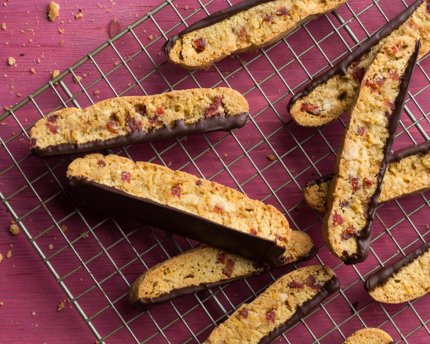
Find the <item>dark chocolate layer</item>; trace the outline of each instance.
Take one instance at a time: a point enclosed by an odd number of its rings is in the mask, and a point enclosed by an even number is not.
[[[270,344],[278,337],[297,323],[306,315],[313,309],[323,302],[326,298],[338,291],[340,287],[340,283],[338,278],[334,275],[330,280],[325,283],[321,290],[314,298],[304,302],[302,306],[298,306],[296,311],[292,317],[286,322],[282,325],[276,328],[272,331],[259,342],[259,344]]]
[[[100,184],[93,181],[70,177],[68,193],[72,201],[79,205],[107,212],[113,215],[128,218],[134,221],[165,230],[169,232],[195,240],[245,256],[258,261],[263,261],[273,265],[282,265],[286,259],[282,256],[285,251],[285,246],[280,247],[273,241],[249,234],[217,223],[204,218],[166,205],[160,204],[145,198],[136,197],[118,189]]]
[[[377,180],[377,185],[376,190],[368,204],[367,222],[363,229],[357,233],[356,239],[357,245],[357,253],[344,258],[343,260],[347,265],[354,264],[364,261],[367,257],[369,253],[372,230],[373,221],[378,201],[382,188],[382,182],[389,162],[391,150],[393,145],[397,128],[403,109],[404,104],[408,91],[418,57],[421,45],[419,40],[417,40],[414,53],[411,56],[409,60],[404,74],[402,75],[399,87],[399,93],[395,101],[395,108],[388,120],[388,129],[389,135],[384,148],[384,157],[381,163],[381,166]]]
[[[430,246],[430,241],[428,243],[413,251],[404,257],[397,261],[380,269],[375,273],[367,278],[364,284],[365,290],[369,292],[375,289],[378,285],[382,285],[386,283],[391,276],[392,278],[394,274],[399,272],[402,268],[412,263],[416,259],[423,254],[429,250]]]
[[[31,152],[36,156],[40,158],[45,158],[62,155],[73,154],[97,150],[101,150],[131,144],[188,135],[192,134],[203,133],[222,130],[223,131],[228,131],[235,128],[242,128],[245,124],[249,113],[241,113],[243,114],[231,115],[224,117],[219,115],[202,118],[197,123],[185,124],[183,120],[176,120],[173,126],[165,126],[159,129],[152,129],[147,132],[141,130],[132,132],[126,135],[106,140],[97,140],[81,144],[73,143],[64,143],[57,145],[44,148],[35,147],[31,148]]]
[[[416,2],[386,24],[365,41],[362,45],[355,50],[330,69],[321,75],[315,78],[308,84],[296,93],[290,100],[287,106],[289,112],[294,105],[299,99],[308,95],[319,85],[323,84],[336,75],[339,74],[347,75],[347,68],[354,62],[359,60],[361,56],[369,52],[373,46],[377,45],[382,39],[388,36],[402,25],[425,0],[417,0]]]
[[[304,188],[306,188],[316,184],[319,185],[325,182],[330,181],[334,178],[335,174],[334,173],[332,174],[326,175],[319,178],[308,181],[305,185]]]
[[[179,38],[187,33],[207,27],[208,27],[222,21],[243,11],[245,11],[251,8],[275,0],[245,0],[235,5],[214,13],[207,17],[193,24],[187,28],[175,35],[170,37],[169,38],[162,47],[162,50],[165,54],[168,59],[170,51],[173,48]]]
[[[297,260],[293,262],[288,262],[284,265],[278,266],[268,266],[268,268],[259,271],[248,275],[241,276],[212,283],[203,283],[199,285],[195,286],[186,287],[179,289],[173,290],[172,292],[164,294],[156,298],[150,298],[146,299],[140,298],[139,300],[132,304],[133,308],[140,312],[148,310],[153,307],[173,300],[193,293],[218,287],[239,280],[250,277],[256,276],[266,272],[271,271],[289,266],[293,264],[298,264],[302,262],[307,261],[313,258],[316,254],[318,250],[317,246],[313,246],[309,253]]]

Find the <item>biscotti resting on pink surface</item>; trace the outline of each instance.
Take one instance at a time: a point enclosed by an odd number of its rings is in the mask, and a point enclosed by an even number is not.
[[[347,339],[343,344],[394,344],[392,337],[382,330],[375,328],[366,328],[358,331],[349,337]]]

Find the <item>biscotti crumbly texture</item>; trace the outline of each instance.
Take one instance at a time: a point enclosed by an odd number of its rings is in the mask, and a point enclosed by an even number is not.
[[[430,154],[417,153],[413,155],[407,156],[398,161],[393,161],[389,163],[383,180],[382,189],[378,202],[381,203],[391,200],[423,192],[430,189]],[[305,201],[314,209],[318,211],[326,211],[327,194],[333,175],[328,175],[324,181],[314,180],[306,184],[303,190]]]
[[[385,171],[407,90],[412,75],[416,56],[414,52],[420,47],[413,38],[401,37],[389,41],[383,46],[364,76],[358,96],[354,106],[338,152],[335,175],[328,192],[327,211],[323,225],[323,235],[329,250],[337,257],[343,260],[348,264],[361,262],[368,256],[371,232],[371,226]]]
[[[234,7],[223,11],[224,15],[218,12],[193,25],[198,29],[193,30],[193,26],[176,36],[170,38],[166,43],[164,50],[169,61],[188,69],[198,69],[207,68],[216,62],[231,54],[251,51],[278,41],[290,33],[297,27],[308,21],[335,9],[347,0],[296,0],[256,1],[248,0],[236,5],[243,10],[233,15],[227,14],[236,12]],[[214,20],[214,16],[220,20]],[[209,23],[210,27],[204,23]]]
[[[424,295],[430,291],[430,243],[427,244],[411,252],[406,256],[392,264],[385,266],[372,275],[368,277],[365,283],[365,288],[369,293],[372,298],[379,302],[396,304],[412,300]]]
[[[394,343],[392,337],[384,331],[376,328],[365,328],[367,329],[362,329],[356,332],[347,339],[343,344],[390,344]]]
[[[324,80],[324,82],[315,87],[310,93],[305,96],[298,99],[293,98],[289,105],[289,111],[293,119],[299,124],[303,126],[321,126],[329,123],[346,113],[352,105],[358,91],[362,78],[378,52],[383,45],[393,38],[404,36],[421,40],[421,47],[419,58],[420,59],[430,51],[430,37],[427,32],[430,32],[430,17],[428,0],[418,0],[421,4],[405,22],[396,30],[373,46],[370,52],[360,57],[357,61],[353,61],[347,68],[346,74],[339,69],[335,76],[329,77],[328,73],[332,73],[334,69],[338,69],[337,65],[315,80]],[[329,79],[325,81],[326,73]]]
[[[204,245],[197,248],[190,250],[156,265],[137,278],[130,289],[128,299],[135,309],[142,311],[146,310],[157,304],[160,304],[191,293],[210,288],[216,285],[221,285],[237,279],[259,274],[275,269],[267,263],[258,262],[230,252],[209,246]],[[284,266],[298,261],[312,258],[315,247],[307,234],[293,230],[290,237],[286,243],[285,260]]]
[[[159,133],[160,137],[153,135],[153,139],[168,137],[174,132],[174,127],[178,125],[177,121],[183,121],[186,127],[192,127],[191,125],[218,117],[226,123],[233,117],[249,113],[249,106],[244,97],[236,91],[228,88],[217,88],[213,89],[192,89],[172,92],[158,95],[114,98],[97,103],[85,109],[69,108],[57,111],[38,121],[30,131],[30,147],[35,155],[43,155],[53,147],[68,145],[75,147],[74,152],[80,152],[117,146],[140,141],[130,137],[140,133],[141,141],[147,141],[149,136],[144,135],[150,133]],[[216,130],[208,125],[206,130],[195,130],[197,132]],[[235,126],[244,126],[246,119],[246,115],[242,121]],[[171,131],[166,135],[166,129]],[[129,136],[131,142],[126,141]],[[226,126],[226,130],[232,129]],[[62,153],[60,148],[58,154]]]
[[[145,198],[160,204],[167,205],[249,234],[279,242],[284,246],[284,240],[288,240],[291,230],[285,217],[274,207],[255,200],[250,199],[240,192],[217,183],[198,178],[190,174],[178,171],[174,171],[162,166],[145,162],[139,162],[135,163],[126,158],[113,155],[104,156],[100,154],[94,154],[74,160],[69,166],[67,174],[68,177],[82,178],[123,191],[136,197]]]
[[[251,303],[242,305],[224,322],[215,329],[204,343],[209,344],[237,344],[241,343],[256,344],[263,340],[272,341],[284,331],[299,321],[301,317],[321,302],[329,295],[339,288],[337,279],[333,271],[326,266],[308,266],[292,272],[282,277],[270,286]],[[325,293],[324,297],[319,300],[318,295]],[[327,287],[330,282],[330,287],[328,292]],[[306,308],[305,312],[300,308]],[[311,305],[312,301],[317,301]],[[298,318],[297,313],[301,313]]]

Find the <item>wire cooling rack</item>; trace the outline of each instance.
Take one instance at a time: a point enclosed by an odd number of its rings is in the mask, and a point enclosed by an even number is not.
[[[276,207],[285,213],[293,229],[307,232],[321,249],[318,256],[307,264],[326,264],[333,268],[340,278],[342,289],[281,337],[278,341],[289,343],[339,343],[361,327],[379,327],[390,333],[397,343],[420,343],[428,341],[430,314],[427,296],[399,305],[386,305],[374,302],[363,289],[362,282],[372,272],[424,243],[428,232],[429,204],[426,193],[391,202],[379,207],[375,221],[371,253],[365,262],[356,266],[345,266],[329,254],[321,235],[321,215],[310,209],[303,201],[300,188],[310,179],[332,172],[336,151],[345,123],[345,117],[322,129],[301,128],[294,124],[285,109],[291,95],[314,76],[334,64],[381,26],[412,3],[399,0],[351,0],[336,11],[298,28],[286,38],[257,52],[225,59],[206,71],[188,71],[167,63],[159,51],[167,36],[177,33],[189,24],[233,3],[229,1],[169,1],[163,3],[1,116],[0,120],[8,126],[0,126],[0,198],[32,245],[100,343],[198,343],[203,341],[217,324],[223,321],[243,302],[249,302],[287,269],[241,281],[205,292],[190,295],[139,314],[128,305],[126,297],[129,286],[138,275],[161,261],[193,247],[198,243],[122,219],[75,207],[67,198],[63,188],[67,185],[65,174],[68,165],[76,156],[42,161],[32,156],[28,149],[28,132],[36,120],[64,107],[86,107],[102,99],[119,96],[153,94],[183,88],[227,86],[240,90],[249,101],[252,115],[244,128],[227,133],[213,133],[123,147],[106,152],[141,160],[162,164],[226,184]],[[417,66],[395,145],[397,149],[427,140],[429,102],[426,98],[430,81],[427,72],[430,65],[425,57]],[[102,62],[113,61],[108,70]]]

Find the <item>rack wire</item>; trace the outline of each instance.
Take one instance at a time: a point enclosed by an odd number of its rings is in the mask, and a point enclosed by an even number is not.
[[[100,343],[203,342],[214,326],[223,321],[243,302],[249,302],[277,278],[291,269],[251,278],[205,292],[197,293],[138,314],[127,303],[128,287],[138,275],[155,264],[197,245],[198,243],[122,219],[74,207],[65,194],[67,165],[77,156],[41,161],[32,156],[27,149],[28,133],[35,121],[59,109],[72,106],[85,107],[98,101],[94,91],[102,87],[113,96],[152,94],[183,88],[228,86],[240,90],[250,102],[252,115],[244,128],[226,133],[211,133],[114,149],[107,152],[122,155],[134,160],[146,160],[196,174],[204,178],[216,180],[273,205],[285,213],[293,229],[307,232],[321,249],[311,264],[328,264],[341,278],[341,290],[280,337],[279,341],[289,343],[316,343],[341,342],[353,332],[363,327],[380,327],[390,333],[397,343],[419,343],[428,338],[430,315],[426,307],[427,296],[399,305],[384,305],[372,301],[362,288],[362,283],[369,274],[423,243],[429,231],[425,221],[430,204],[425,194],[390,202],[379,207],[375,223],[370,258],[358,266],[345,266],[330,255],[321,238],[321,216],[304,204],[300,189],[307,180],[331,172],[345,119],[341,119],[322,129],[299,128],[286,113],[285,106],[292,94],[313,77],[336,63],[387,21],[408,6],[404,0],[351,0],[336,11],[297,29],[284,39],[253,54],[236,56],[218,63],[208,71],[186,71],[167,63],[158,52],[167,37],[191,23],[232,3],[228,1],[194,1],[195,11],[184,11],[171,0],[167,0],[5,113],[0,118],[18,130],[10,138],[10,129],[0,127],[1,170],[0,198],[43,261]],[[428,112],[430,105],[425,96],[430,80],[426,71],[430,65],[425,57],[417,67],[395,144],[397,148],[427,140]],[[115,68],[104,71],[103,59],[115,57]],[[155,40],[144,40],[150,31],[155,33]],[[92,77],[81,79],[79,73],[89,73]],[[133,79],[124,87],[126,77]],[[171,18],[179,18],[173,27]],[[47,248],[55,241],[55,250]]]

